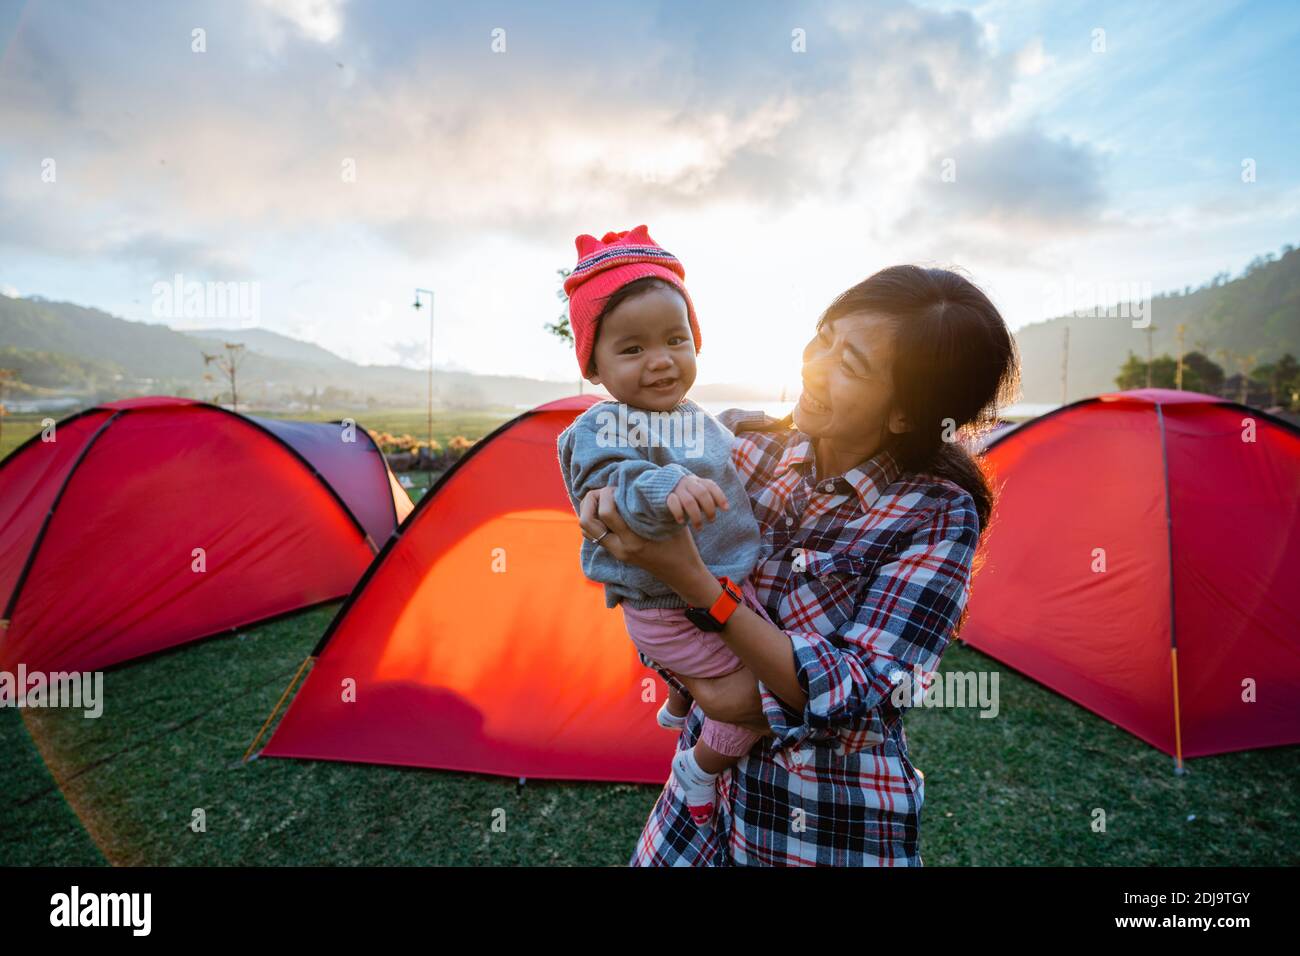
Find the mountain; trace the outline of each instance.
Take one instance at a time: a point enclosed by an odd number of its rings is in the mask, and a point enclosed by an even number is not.
[[[144,393],[168,393],[213,399],[225,387],[219,372],[204,363],[203,353],[221,353],[225,342],[243,342],[247,353],[239,374],[241,400],[265,406],[295,402],[349,406],[373,403],[419,408],[427,399],[427,371],[391,366],[359,366],[323,348],[264,329],[211,329],[176,331],[161,325],[127,321],[96,309],[40,299],[0,297],[0,367],[16,369],[26,388],[10,388],[10,395],[70,392],[98,400]],[[1279,259],[1271,254],[1259,257],[1235,280],[1222,273],[1199,288],[1158,294],[1149,303],[1152,354],[1177,354],[1177,325],[1184,325],[1183,349],[1202,352],[1222,366],[1228,376],[1288,353],[1300,357],[1300,251],[1287,246]],[[1021,357],[1023,402],[1052,404],[1060,399],[1063,330],[1069,327],[1069,400],[1114,390],[1116,375],[1131,351],[1145,359],[1148,333],[1133,326],[1134,305],[1126,303],[1108,316],[1063,316],[1025,326],[1015,333]],[[532,405],[573,393],[576,383],[434,370],[435,405],[447,408],[510,408]],[[777,397],[759,386],[701,385],[692,394],[700,401],[766,401]]]
[[[83,361],[97,363],[126,378],[149,378],[161,374],[170,378],[200,381],[204,372],[201,352],[189,338],[161,325],[126,321],[96,309],[33,298],[10,298],[0,296],[0,344],[18,350],[52,353]]]
[[[1300,358],[1300,251],[1287,246],[1279,259],[1270,254],[1256,258],[1238,278],[1230,280],[1223,273],[1199,288],[1154,295],[1149,310],[1152,355],[1177,354],[1177,325],[1184,324],[1184,351],[1201,351],[1224,368],[1228,375],[1274,360],[1288,352]],[[1115,376],[1131,351],[1145,360],[1148,346],[1147,331],[1133,327],[1134,303],[1125,303],[1109,316],[1064,316],[1024,326],[1014,334],[1021,354],[1023,400],[1027,402],[1058,402],[1061,398],[1061,371],[1064,328],[1069,327],[1068,401],[1115,390]]]
[[[17,370],[19,381],[30,387],[10,390],[11,395],[75,392],[88,400],[104,400],[138,394],[171,394],[212,399],[227,387],[220,372],[204,363],[203,353],[222,353],[225,342],[242,342],[248,351],[239,370],[240,399],[265,407],[297,401],[346,406],[374,403],[417,408],[427,402],[428,372],[395,366],[366,366],[352,363],[320,347],[262,329],[213,329],[177,331],[161,325],[128,321],[96,309],[41,299],[0,297],[0,363]],[[434,402],[442,408],[506,408],[537,404],[573,393],[574,384],[507,376],[495,376],[434,369]]]
[[[128,321],[96,309],[41,299],[0,297],[0,367],[15,369],[22,386],[9,388],[11,396],[45,396],[74,392],[88,400],[103,400],[137,394],[171,394],[212,399],[228,388],[216,366],[204,365],[203,353],[221,354],[227,342],[243,343],[246,351],[238,377],[241,401],[265,407],[296,402],[335,406],[373,403],[406,407],[423,407],[428,395],[428,371],[395,366],[371,366],[355,364],[319,346],[261,328],[174,330],[162,325]],[[434,369],[434,402],[440,408],[515,408],[535,405],[574,393],[576,380],[552,381]],[[764,401],[776,397],[763,388],[717,384],[699,386],[694,395],[701,401]]]
[[[177,330],[190,337],[204,341],[204,348],[210,351],[219,350],[225,342],[241,342],[250,350],[266,357],[313,364],[323,367],[346,367],[354,364],[316,344],[301,341],[266,329],[246,328],[242,329],[221,329]]]
[[[120,367],[101,362],[76,359],[60,353],[29,349],[20,349],[0,344],[0,369],[12,369],[17,375],[18,385],[8,385],[8,390],[16,395],[20,394],[36,396],[61,394],[69,382],[89,388],[108,388],[122,377]]]

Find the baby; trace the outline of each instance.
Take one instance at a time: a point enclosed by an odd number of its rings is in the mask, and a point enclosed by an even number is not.
[[[604,386],[615,400],[593,405],[558,437],[558,450],[564,481],[576,511],[587,492],[612,485],[619,512],[633,532],[648,539],[668,538],[690,520],[701,557],[733,598],[741,598],[758,613],[765,614],[747,578],[769,553],[730,455],[733,434],[686,397],[695,379],[700,333],[680,262],[655,243],[644,225],[629,231],[577,237],[578,264],[565,283],[580,370],[591,383]],[[580,550],[585,576],[604,585],[607,607],[621,606],[629,635],[646,659],[685,677],[717,677],[740,668],[741,662],[716,633],[692,623],[683,600],[646,571],[617,561],[599,544],[587,539]],[[694,821],[708,826],[714,810],[717,775],[749,751],[759,736],[750,730],[706,718],[695,748],[678,752],[672,767]],[[657,718],[664,728],[680,730],[688,708],[684,698],[672,690]],[[691,612],[706,627],[717,624],[704,608]]]

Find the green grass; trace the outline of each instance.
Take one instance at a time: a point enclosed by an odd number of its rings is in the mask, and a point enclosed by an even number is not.
[[[77,711],[0,712],[0,746],[21,768],[0,810],[0,865],[93,862],[97,854],[69,807],[76,807],[106,861],[125,865],[304,864],[415,864],[623,863],[631,853],[639,822],[653,804],[654,788],[615,785],[530,783],[519,792],[514,780],[382,767],[266,759],[240,765],[239,758],[334,612],[332,607],[305,613],[243,634],[182,648],[105,674],[105,714],[98,720],[84,720]],[[195,833],[189,828],[195,807],[206,810],[207,833]],[[506,833],[492,832],[493,813],[505,810]],[[31,741],[37,740],[53,775],[45,771]]]
[[[413,471],[401,473],[398,479],[410,481],[410,486],[405,489],[413,502],[418,502],[429,489],[441,476],[444,472],[431,472]]]
[[[334,612],[327,606],[232,636],[184,647],[105,674],[105,715],[94,721],[68,711],[0,711],[0,752],[5,753],[5,800],[0,803],[0,864],[317,864],[624,865],[657,794],[658,787],[531,781],[521,789],[513,780],[427,770],[269,759],[241,765],[238,759]],[[917,709],[906,720],[914,760],[927,776],[922,849],[926,865],[1061,864],[1108,865],[1294,864],[1300,862],[1299,747],[1281,748],[1192,761],[1188,776],[1175,777],[1168,757],[1044,688],[1002,670],[1000,717],[982,720],[976,710]],[[944,670],[997,669],[997,664],[962,645],[945,655]],[[195,807],[206,810],[206,833],[189,829]],[[1092,832],[1092,811],[1106,810],[1107,833]],[[493,814],[505,811],[506,832],[492,832]]]
[[[275,413],[266,417],[282,417],[305,421],[332,421],[351,418],[366,428],[378,432],[386,431],[394,435],[409,434],[418,439],[424,439],[428,431],[427,411],[421,410],[377,408],[373,410],[329,410],[309,412]],[[459,435],[472,440],[482,437],[518,413],[510,411],[435,411],[433,421],[433,436],[444,448],[452,437]],[[267,414],[253,410],[250,414],[259,415]]]
[[[655,787],[531,781],[520,790],[512,780],[433,771],[268,759],[240,765],[243,751],[335,611],[329,606],[238,634],[186,647],[106,673],[104,717],[84,721],[78,712],[0,710],[3,799],[0,803],[0,864],[395,864],[624,864],[659,790]],[[1059,696],[960,644],[945,655],[944,670],[1001,670],[1001,714],[984,720],[975,709],[915,709],[906,720],[913,760],[926,776],[922,850],[927,865],[1236,865],[1300,863],[1300,746],[1191,760],[1187,776],[1174,776],[1169,757]],[[481,437],[508,415],[437,413],[434,437]],[[374,430],[424,434],[422,411],[380,411],[355,417]],[[40,414],[6,417],[0,453],[5,454],[40,427]],[[206,810],[206,833],[189,829],[195,807]],[[1106,833],[1091,829],[1097,807],[1106,812]],[[491,830],[496,810],[505,810],[506,833]],[[342,413],[320,412],[313,418],[332,421]],[[412,473],[419,487],[431,476]]]
[[[4,415],[2,429],[0,429],[0,459],[2,459],[18,446],[41,429],[41,421],[48,416],[58,421],[68,413],[27,413],[17,414],[11,413]]]

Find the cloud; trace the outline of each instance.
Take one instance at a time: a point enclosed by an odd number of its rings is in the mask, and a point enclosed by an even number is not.
[[[57,183],[44,185],[48,198],[10,197],[5,204],[5,214],[0,217],[0,246],[23,250],[24,254],[41,254],[75,260],[96,260],[129,263],[151,275],[171,275],[178,272],[228,280],[252,278],[256,269],[239,250],[239,243],[223,241],[213,236],[195,238],[179,230],[164,231],[165,215],[152,224],[147,218],[125,215],[109,206],[89,207],[72,187],[60,191]]]
[[[427,368],[428,356],[428,341],[422,342],[416,340],[407,341],[391,341],[389,346],[396,357],[396,364],[412,368]]]
[[[99,254],[108,254],[155,268],[166,276],[177,272],[196,274],[232,281],[249,281],[254,275],[254,270],[243,257],[225,247],[215,248],[200,240],[186,239],[155,232],[140,232],[100,248]]]
[[[1046,55],[1041,38],[1035,37],[1023,46],[1016,54],[1015,61],[1017,73],[1023,76],[1036,76],[1055,63],[1054,58]]]
[[[343,28],[343,13],[344,0],[258,0],[261,6],[293,26],[303,37],[326,45],[337,39]]]
[[[1083,231],[1100,225],[1105,196],[1102,186],[1103,158],[1094,148],[1066,137],[1054,138],[1031,126],[1009,130],[990,137],[962,142],[932,157],[927,166],[929,171],[908,218],[915,223],[987,227],[994,226],[1024,235],[1059,234]]]
[[[55,37],[47,38],[37,31],[29,30],[23,32],[21,43],[12,38],[0,46],[0,74],[10,95],[21,91],[28,112],[64,121],[78,117],[77,93],[69,50],[60,49]]]
[[[412,6],[355,8],[344,30],[342,4],[321,0],[255,0],[250,18],[234,6],[211,9],[206,55],[189,51],[187,17],[164,11],[134,45],[124,42],[132,27],[120,22],[88,61],[64,57],[62,103],[76,103],[93,121],[81,139],[68,141],[67,125],[40,114],[24,73],[0,104],[0,123],[56,145],[61,164],[94,195],[78,197],[79,229],[112,227],[133,234],[175,229],[177,241],[235,242],[251,233],[297,239],[347,222],[415,258],[503,230],[550,241],[580,220],[647,219],[664,212],[739,204],[776,216],[807,200],[861,203],[878,225],[898,220],[930,156],[944,143],[970,140],[980,118],[1003,107],[1023,58],[999,56],[988,47],[984,29],[969,12],[919,9],[903,2],[823,3],[791,13],[780,5],[756,5],[742,17],[716,10],[683,20],[671,3],[621,11],[595,10],[576,32],[572,23],[526,7],[501,13],[510,40],[507,53],[492,54],[485,20]],[[19,45],[67,52],[96,32],[104,10],[34,17]],[[268,16],[311,43],[284,43],[270,58],[262,52]],[[0,199],[44,202],[50,195],[6,178],[0,184]],[[807,34],[807,53],[793,51],[790,32],[794,22]]]

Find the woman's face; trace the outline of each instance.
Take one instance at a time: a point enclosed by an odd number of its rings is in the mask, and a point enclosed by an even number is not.
[[[890,319],[876,314],[861,313],[842,316],[822,324],[804,350],[802,373],[803,391],[794,410],[795,427],[816,439],[828,440],[832,446],[848,452],[858,452],[865,458],[874,455],[887,441],[890,434],[905,431],[903,415],[895,410],[892,371],[894,359],[894,336]]]

